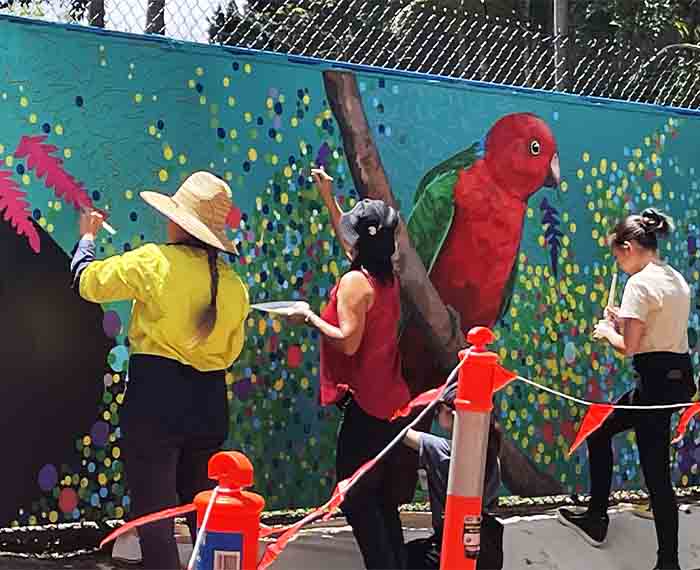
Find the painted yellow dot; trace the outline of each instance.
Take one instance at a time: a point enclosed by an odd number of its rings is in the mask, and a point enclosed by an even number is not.
[[[54,209],[58,212],[60,212],[62,209],[62,205],[60,201],[56,201],[54,204]]]
[[[65,148],[63,152],[64,156],[66,159],[70,159],[72,156],[72,150],[69,148]]]
[[[563,193],[568,191],[568,184],[566,181],[562,181],[560,187]]]
[[[36,124],[38,120],[38,118],[36,114],[35,113],[31,113],[29,116],[29,120],[30,124]]]
[[[11,155],[9,155],[5,158],[5,162],[6,166],[11,167],[13,166],[13,161],[14,163],[13,156]]]
[[[173,158],[174,154],[172,148],[168,145],[166,144],[163,150],[163,155],[166,160],[170,160]]]
[[[193,79],[189,79],[188,82],[188,87],[192,89],[194,89],[196,86],[196,81]]]
[[[108,480],[105,474],[104,473],[100,473],[98,476],[98,483],[102,486],[106,485]]]
[[[246,62],[243,69],[246,74],[250,74],[252,72],[252,68],[251,64],[247,63]]]
[[[64,131],[63,125],[59,124],[54,127],[54,133],[58,135],[63,135]]]
[[[274,166],[278,164],[279,160],[279,159],[278,155],[274,154],[271,157],[271,164]]]
[[[227,100],[228,104],[230,107],[234,107],[236,105],[236,101],[235,97],[231,96],[229,96]]]
[[[243,116],[244,116],[245,123],[246,122],[250,123],[252,120],[252,114],[249,112],[245,112]]]
[[[169,177],[168,173],[165,169],[161,169],[158,174],[159,178],[161,182],[165,182],[167,181]]]
[[[274,105],[274,102],[272,98],[270,97],[269,96],[266,100],[266,106],[268,109],[272,109]]]
[[[292,117],[290,122],[292,127],[297,127],[299,123],[299,121],[297,117]]]
[[[311,99],[309,95],[310,94],[305,94],[302,99],[304,105],[309,105]]]
[[[229,133],[229,137],[233,140],[234,140],[237,138],[238,134],[236,129],[234,128],[232,129],[231,129]]]
[[[134,100],[137,104],[142,102],[143,98],[143,95],[140,93],[136,93],[134,96]]]
[[[248,151],[248,159],[251,161],[256,161],[258,157],[256,149],[252,148],[251,147]]]
[[[290,179],[293,173],[292,170],[290,166],[285,166],[284,171],[284,176]]]
[[[228,76],[224,76],[223,80],[222,81],[224,87],[229,87],[230,85],[230,79]]]
[[[590,156],[588,152],[584,152],[582,155],[582,160],[587,163],[590,160]]]
[[[233,173],[230,171],[226,171],[224,177],[226,181],[230,182],[233,178]]]
[[[583,179],[585,174],[583,170],[584,169],[578,169],[577,172],[577,176],[579,179]]]
[[[628,164],[628,168],[629,172],[634,173],[636,169],[636,165],[635,162],[631,161]]]
[[[181,153],[178,157],[178,161],[180,165],[185,165],[187,161],[187,159],[186,155]]]
[[[52,523],[56,523],[58,520],[58,513],[55,511],[51,511],[49,514],[49,521]]]
[[[112,450],[112,457],[116,459],[120,457],[121,452],[119,447],[113,447]]]
[[[157,131],[155,125],[150,125],[148,128],[148,133],[152,136],[156,135]]]
[[[280,200],[282,205],[287,205],[288,203],[288,194],[285,192],[283,192],[280,196]]]
[[[301,379],[300,384],[303,390],[304,389],[305,390],[309,388],[310,382],[309,384],[309,379],[306,377],[305,377]]]
[[[29,105],[29,102],[27,97],[26,96],[22,96],[20,99],[20,105],[25,108]]]
[[[22,181],[24,185],[29,185],[31,181],[31,180],[28,174],[24,174],[23,176],[22,174]]]
[[[202,105],[206,105],[207,101],[207,100],[206,96],[202,95],[201,95],[199,99],[200,104]]]
[[[204,69],[201,67],[197,67],[195,70],[195,74],[200,77],[204,75]]]
[[[662,195],[662,187],[660,183],[659,182],[655,182],[652,187],[652,192],[654,196],[655,199],[661,199]]]
[[[278,132],[275,137],[276,142],[281,143],[283,140],[283,134]]]
[[[125,192],[125,196],[127,200],[129,200],[133,199],[133,191],[129,190],[126,190]]]
[[[91,444],[91,440],[90,436],[84,436],[82,442],[84,446],[88,446]]]

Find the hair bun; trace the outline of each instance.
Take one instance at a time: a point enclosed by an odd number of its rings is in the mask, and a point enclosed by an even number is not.
[[[664,235],[668,234],[673,228],[673,222],[670,217],[654,208],[647,208],[641,212],[641,224],[645,232],[646,233]]]

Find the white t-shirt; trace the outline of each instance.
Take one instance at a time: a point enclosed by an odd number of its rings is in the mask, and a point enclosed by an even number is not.
[[[668,264],[651,262],[645,268],[630,277],[625,285],[620,311],[620,317],[637,319],[645,323],[638,353],[657,352],[663,351],[686,354],[689,350],[687,330],[690,308],[690,288],[682,275]]]

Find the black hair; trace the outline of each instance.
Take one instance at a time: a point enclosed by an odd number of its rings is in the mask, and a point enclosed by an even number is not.
[[[355,254],[351,264],[351,270],[357,270],[364,269],[373,277],[383,284],[393,284],[394,272],[392,257],[395,251],[395,226],[382,228],[374,235],[361,233],[355,247]]]
[[[658,249],[658,240],[657,236],[666,236],[675,228],[671,217],[653,208],[647,208],[640,214],[636,214],[630,215],[616,225],[612,233],[609,237],[609,242],[611,246],[622,246],[625,242],[636,241],[639,245],[645,249],[655,251]]]

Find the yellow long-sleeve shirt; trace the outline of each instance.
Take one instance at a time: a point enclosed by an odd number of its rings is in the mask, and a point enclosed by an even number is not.
[[[245,340],[245,320],[250,310],[247,288],[232,268],[222,260],[218,261],[219,279],[216,325],[208,338],[195,347],[190,347],[191,339],[196,335],[199,318],[210,301],[210,277],[206,252],[202,249],[180,245],[164,245],[148,244],[126,253],[98,261],[91,261],[80,274],[79,293],[85,300],[101,303],[133,299],[129,335],[131,354],[149,354],[173,359],[202,371],[222,370],[229,367],[240,355]]]

